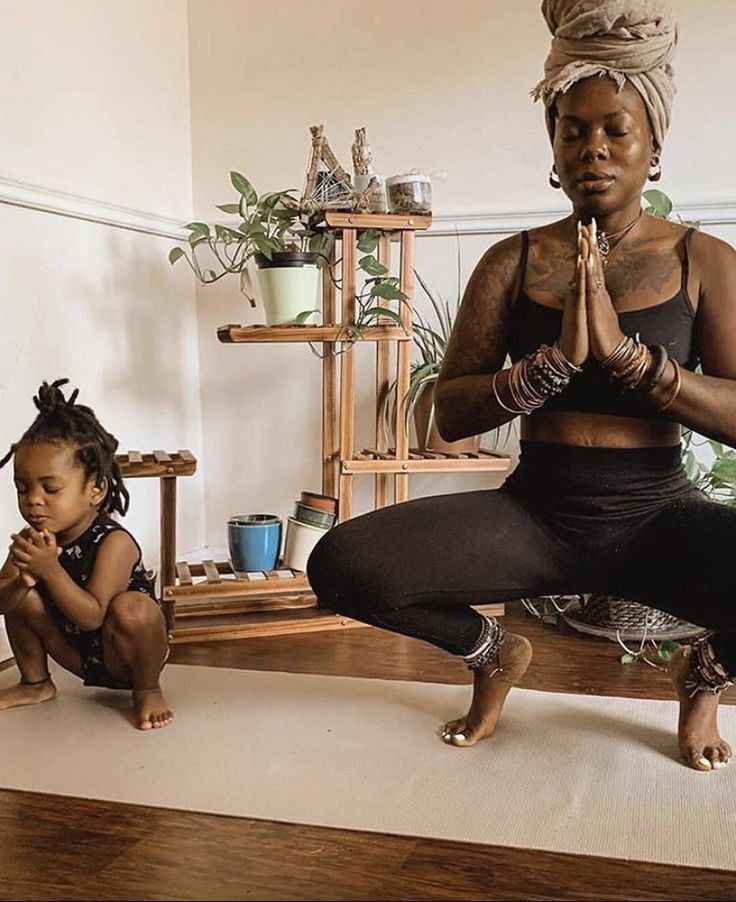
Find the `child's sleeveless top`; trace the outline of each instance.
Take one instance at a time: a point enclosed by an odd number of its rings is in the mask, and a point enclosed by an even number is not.
[[[686,369],[694,370],[699,360],[694,327],[695,312],[687,291],[689,244],[693,229],[685,233],[681,286],[679,291],[666,301],[644,308],[620,312],[618,316],[621,332],[649,345],[663,345],[670,356]],[[622,393],[612,382],[596,361],[591,358],[583,366],[583,371],[574,376],[564,391],[546,401],[543,409],[644,417],[651,416],[643,400],[630,393]],[[562,311],[536,302],[528,296],[524,288],[529,245],[529,233],[521,232],[522,242],[520,289],[511,313],[509,352],[514,362],[544,344],[551,345],[559,337],[562,323]]]
[[[84,533],[69,545],[64,546],[58,562],[76,584],[84,588],[89,581],[101,542],[111,533],[117,531],[127,532],[139,550],[139,558],[131,573],[127,591],[140,591],[156,600],[152,581],[148,576],[143,564],[139,546],[134,537],[122,526],[105,513],[101,513]]]

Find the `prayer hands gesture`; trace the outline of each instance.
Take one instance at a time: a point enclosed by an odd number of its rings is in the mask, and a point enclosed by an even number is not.
[[[567,359],[579,367],[591,355],[598,361],[605,360],[617,346],[624,336],[619,326],[617,314],[606,287],[603,266],[598,246],[596,224],[594,218],[589,226],[578,224],[578,258],[576,280],[576,290],[565,305],[559,344]]]
[[[10,558],[14,566],[18,569],[21,581],[30,587],[35,586],[38,580],[46,579],[56,573],[59,567],[58,559],[62,550],[57,544],[55,535],[46,530],[38,531],[29,527],[16,534],[11,534]]]

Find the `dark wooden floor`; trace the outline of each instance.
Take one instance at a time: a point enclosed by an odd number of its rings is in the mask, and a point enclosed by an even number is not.
[[[223,817],[0,790],[0,898],[8,900],[86,899],[277,900],[686,900],[735,900],[736,874],[510,848],[455,843]],[[173,663],[460,683],[468,682],[468,675],[452,658],[423,644],[369,629],[272,639],[261,639],[175,647]],[[535,659],[522,685],[536,689],[657,698],[673,698],[667,676],[641,664],[621,666],[615,644],[542,625],[511,605],[505,625],[530,637],[535,644]]]

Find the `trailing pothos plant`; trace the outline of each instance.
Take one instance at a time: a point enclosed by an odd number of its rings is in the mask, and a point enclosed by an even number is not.
[[[254,308],[255,302],[251,288],[248,265],[251,260],[260,255],[272,261],[274,253],[305,252],[315,253],[318,265],[323,266],[329,255],[334,239],[333,233],[310,222],[301,221],[294,189],[258,194],[249,180],[240,173],[231,171],[230,181],[238,196],[237,201],[215,206],[224,213],[238,218],[232,225],[194,221],[182,227],[188,232],[186,248],[178,245],[169,251],[169,261],[172,265],[181,259],[186,260],[198,280],[204,284],[211,284],[226,276],[236,274],[240,276],[241,291]],[[305,311],[306,316],[314,311]]]
[[[251,260],[261,255],[271,261],[274,254],[292,251],[313,253],[318,264],[340,289],[341,281],[336,278],[330,262],[335,240],[335,233],[314,217],[304,220],[299,212],[299,203],[293,188],[259,195],[249,180],[239,172],[231,171],[230,181],[237,194],[237,201],[216,205],[218,210],[238,218],[231,225],[193,221],[183,227],[188,233],[186,247],[176,245],[168,254],[171,265],[182,259],[186,260],[196,278],[203,284],[211,284],[228,275],[240,275],[240,289],[251,305],[255,307],[248,266]],[[381,235],[377,230],[367,230],[361,234],[357,248],[363,253],[357,264],[366,278],[356,298],[356,317],[354,323],[344,324],[347,345],[363,337],[363,328],[379,320],[401,323],[400,312],[383,305],[387,302],[403,302],[407,296],[399,289],[399,282],[374,255]],[[316,310],[308,310],[298,314],[297,323],[304,323]]]

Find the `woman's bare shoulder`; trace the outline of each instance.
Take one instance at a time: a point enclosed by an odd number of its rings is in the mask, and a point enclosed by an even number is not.
[[[701,230],[697,228],[693,233],[690,244],[692,256],[700,263],[733,264],[736,260],[736,250],[731,244],[724,240]]]
[[[494,243],[485,251],[478,262],[476,269],[506,269],[518,266],[520,260],[522,245],[522,238],[521,233],[517,233]]]

